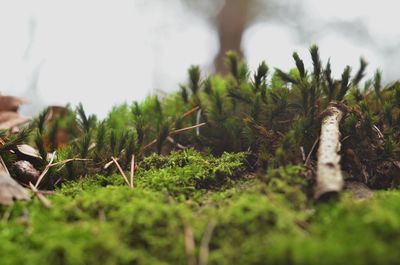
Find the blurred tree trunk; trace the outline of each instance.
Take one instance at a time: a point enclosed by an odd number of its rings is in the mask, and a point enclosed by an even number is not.
[[[216,72],[221,73],[226,73],[224,62],[224,58],[226,51],[233,50],[241,53],[241,46],[242,36],[247,24],[249,17],[249,8],[253,1],[251,0],[226,0],[224,5],[217,17],[217,27],[219,38],[220,47],[219,52],[214,61],[215,68]]]

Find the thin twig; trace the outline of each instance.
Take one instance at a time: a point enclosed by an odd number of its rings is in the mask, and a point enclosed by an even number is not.
[[[134,186],[133,182],[135,170],[135,157],[136,156],[132,155],[131,162],[130,180],[130,181],[131,188],[135,187]]]
[[[199,128],[207,124],[208,123],[203,123],[188,127],[187,127],[180,129],[175,130],[169,133],[169,137],[176,134],[190,130],[194,129]],[[157,143],[157,139],[154,139],[149,143],[145,145],[142,149],[142,151],[144,151],[152,146]],[[105,164],[104,169],[106,169],[112,164],[116,162],[112,161],[109,161],[109,162]],[[119,160],[119,158],[114,158],[115,160]]]
[[[53,162],[55,158],[56,152],[57,151],[54,151],[51,156],[51,157],[50,161],[41,174],[38,179],[34,187],[37,189],[38,187],[45,175],[48,171],[50,169],[51,165]]]
[[[55,195],[56,193],[56,191],[52,190],[40,190],[38,189],[39,192],[44,195]],[[31,189],[30,184],[26,184],[22,183],[21,185],[26,188],[29,189]],[[55,184],[54,186],[56,186]]]
[[[207,230],[205,232],[201,241],[199,256],[199,265],[207,265],[208,261],[209,253],[209,246],[212,236],[214,230],[216,226],[216,222],[215,220],[211,220],[208,224]]]
[[[300,146],[300,150],[302,155],[303,162],[305,162],[306,159],[305,154],[304,147],[302,146]]]
[[[37,197],[42,204],[47,208],[51,208],[51,202],[36,188],[30,181],[29,183],[30,187],[33,192]]]
[[[378,136],[380,139],[384,139],[384,136],[380,130],[376,125],[373,125],[373,129],[377,132]]]
[[[316,147],[319,140],[319,137],[317,137],[317,138],[314,142],[312,147],[304,163],[304,165],[307,165],[309,160],[310,160],[312,154],[315,148]]]
[[[341,139],[341,143],[342,143],[348,139],[350,138],[349,134],[348,136],[343,137],[343,139]]]
[[[143,147],[143,150],[145,150],[150,147],[156,143],[157,143],[157,139],[152,140],[150,143],[149,143]]]
[[[169,133],[169,137],[170,136],[184,132],[201,127],[207,124],[208,123],[202,123],[193,126],[187,127],[180,129],[175,130]],[[157,143],[157,139],[155,139],[143,147],[143,150],[145,150],[147,149],[156,143]]]
[[[206,123],[203,123],[180,129],[175,130],[169,133],[168,138],[167,138],[170,142],[172,138],[169,138],[173,135],[183,132],[193,129],[197,129],[205,125],[206,125]],[[201,111],[200,106],[197,106],[192,109],[188,111],[183,114],[182,118],[185,118],[192,114],[196,112]],[[142,151],[144,151],[152,146],[157,143],[157,139],[155,139],[153,140],[144,146],[143,145]],[[109,162],[105,164],[104,169],[106,169],[114,163],[114,161],[109,161]],[[183,146],[178,143],[178,147],[182,149],[183,149],[187,148]],[[117,160],[119,160],[118,157]]]
[[[182,118],[185,118],[189,116],[199,110],[200,108],[201,107],[197,106],[192,109],[188,111],[183,114]]]
[[[109,160],[109,162],[105,164],[104,169],[106,169],[111,166],[114,162],[112,159],[110,162]],[[118,162],[119,158],[118,157],[114,159],[116,159]]]
[[[293,121],[290,119],[289,120],[277,121],[277,123],[282,124],[289,123]]]
[[[201,127],[207,124],[208,123],[203,122],[205,123],[196,124],[196,125],[184,128],[175,130],[173,131],[169,134],[170,136],[183,132],[194,129]]]
[[[199,124],[201,119],[202,111],[201,107],[197,112],[196,117],[196,124]],[[199,138],[200,134],[200,127],[196,128],[196,134]]]
[[[117,167],[124,179],[128,186],[130,186],[130,185],[129,181],[121,167],[118,162],[113,156],[112,158],[113,162],[115,163]]]
[[[77,161],[92,161],[92,159],[87,159],[75,158],[71,158],[73,159],[69,159],[54,163],[53,163],[50,165],[48,166],[52,167],[60,165],[63,165],[70,162]]]
[[[183,149],[187,149],[187,147],[182,145],[183,144],[178,143],[170,136],[168,136],[167,139],[169,142],[177,146],[178,148]]]

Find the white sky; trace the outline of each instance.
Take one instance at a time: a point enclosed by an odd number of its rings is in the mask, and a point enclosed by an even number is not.
[[[31,82],[32,72],[41,64],[37,88],[43,104],[61,104],[82,102],[89,112],[94,112],[103,117],[114,105],[125,101],[140,100],[156,89],[169,91],[177,89],[177,84],[186,81],[186,70],[192,64],[199,64],[205,69],[211,69],[212,60],[217,50],[217,36],[209,22],[188,11],[176,0],[163,1],[159,0],[0,0],[0,92],[7,94],[31,96],[28,92]],[[400,27],[400,18],[397,14],[398,0],[337,0],[333,1],[303,0],[303,10],[295,21],[307,34],[297,34],[287,26],[288,22],[272,19],[252,25],[245,34],[243,44],[246,56],[253,70],[263,59],[272,67],[287,69],[293,67],[291,53],[296,49],[310,66],[307,48],[313,43],[318,43],[325,62],[330,55],[337,77],[347,63],[357,68],[360,54],[370,62],[370,73],[380,66],[388,79],[400,78]],[[30,22],[33,18],[36,26],[34,42],[28,57],[24,57],[30,38]],[[356,26],[356,31],[349,31],[347,24],[336,24],[339,22],[349,22]],[[367,35],[357,31],[360,24],[367,28]],[[280,1],[289,4],[297,0]],[[372,36],[373,41],[369,40],[367,36]]]

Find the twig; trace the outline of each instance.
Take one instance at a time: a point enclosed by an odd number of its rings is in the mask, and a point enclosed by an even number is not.
[[[118,162],[113,156],[112,158],[113,162],[115,163],[117,167],[124,179],[128,186],[130,186],[130,185],[129,181],[121,167]]]
[[[112,159],[110,162],[109,160],[109,162],[105,164],[104,169],[106,169],[111,166],[114,162]],[[118,161],[120,159],[118,158],[114,158]]]
[[[208,261],[209,253],[209,246],[212,236],[214,230],[216,226],[216,222],[215,220],[211,220],[208,225],[207,229],[204,234],[201,242],[199,256],[199,265],[207,265]]]
[[[44,195],[55,195],[56,193],[56,191],[52,190],[40,190],[38,189],[39,192]],[[28,189],[32,189],[31,188],[29,184],[20,184],[24,187]]]
[[[201,119],[202,109],[200,108],[197,113],[196,116],[196,124],[199,124]],[[196,135],[199,136],[200,136],[200,127],[196,128]]]
[[[169,137],[176,134],[190,130],[194,129],[199,128],[207,124],[208,123],[203,123],[188,127],[187,127],[180,129],[175,130],[169,133]],[[156,138],[149,143],[145,145],[142,149],[142,151],[143,151],[149,148],[158,142]],[[116,162],[112,161],[109,161],[109,162],[105,164],[104,169],[106,169],[112,164]],[[119,160],[119,158],[114,158],[115,160]]]
[[[182,118],[185,118],[189,116],[199,110],[200,108],[201,107],[197,106],[192,109],[188,111],[183,114]]]
[[[282,132],[278,131],[276,131],[277,134],[282,137],[286,137],[285,136]]]
[[[187,147],[182,145],[182,144],[177,143],[171,136],[168,136],[167,139],[169,142],[177,146],[178,148],[182,149],[186,149]]]
[[[173,135],[193,129],[197,129],[205,125],[206,125],[206,123],[203,123],[181,129],[175,130],[169,133],[167,140],[171,142],[171,139],[174,140],[170,137]],[[196,112],[199,114],[200,111],[201,113],[201,109],[200,106],[197,106],[192,109],[188,111],[183,114],[182,118],[185,118]],[[149,143],[144,146],[143,147],[142,149],[143,151],[149,148],[158,142],[156,138]],[[106,169],[114,163],[114,161],[109,161],[109,162],[105,164],[104,169]],[[177,146],[182,149],[183,149],[187,148],[183,146],[178,143]],[[119,158],[115,158],[118,160],[119,160]],[[198,130],[197,133],[198,135]]]
[[[343,137],[343,139],[341,139],[341,143],[342,143],[351,137],[350,136],[350,135]]]
[[[314,142],[310,151],[304,163],[304,165],[307,165],[309,160],[310,160],[312,154],[315,148],[316,147],[319,140],[319,137],[317,137],[317,138]]]
[[[132,155],[131,162],[130,180],[130,185],[132,189],[134,186],[133,182],[135,170],[135,157],[136,156]]]
[[[302,146],[300,146],[300,149],[302,156],[303,161],[305,162],[306,158],[305,156],[304,147]]]
[[[57,165],[63,165],[70,162],[77,161],[92,161],[92,159],[87,159],[75,158],[71,158],[73,159],[69,159],[54,163],[53,162],[50,166],[49,164],[49,167],[59,166]]]
[[[208,123],[203,123],[188,127],[187,127],[180,129],[175,130],[169,133],[169,136],[173,136],[173,135],[177,134],[190,130],[198,128],[203,126],[207,124]],[[145,150],[147,149],[156,143],[157,143],[157,139],[155,139],[143,147],[143,150]]]
[[[38,187],[45,175],[48,171],[50,169],[51,165],[53,162],[55,158],[56,152],[57,151],[54,151],[51,156],[50,162],[48,164],[45,168],[44,170],[39,177],[34,187],[37,189]]]
[[[341,146],[340,141],[340,127],[339,129],[340,122],[344,116],[344,112],[338,107],[334,103],[330,103],[325,112],[325,116],[322,121],[319,147],[318,151],[316,187],[315,192],[315,199],[321,199],[330,198],[332,195],[337,194],[343,189],[344,183],[342,172],[341,172],[339,151]]]
[[[149,143],[143,147],[143,150],[145,150],[150,147],[156,143],[157,143],[157,139],[152,140],[150,143]]]
[[[293,121],[290,119],[289,120],[277,121],[277,123],[282,124],[289,123]]]
[[[41,203],[47,208],[51,208],[51,203],[37,188],[30,182],[29,181],[29,185],[34,194],[35,194]]]
[[[193,231],[190,225],[185,223],[184,226],[184,231],[185,249],[188,261],[188,265],[197,265],[195,254],[195,243],[194,238]]]
[[[380,130],[376,125],[373,125],[373,129],[377,132],[378,136],[380,139],[384,139],[384,136]]]
[[[169,134],[170,136],[183,132],[194,129],[201,127],[207,124],[208,123],[203,122],[205,123],[196,124],[196,125],[184,128],[175,130],[173,131]]]

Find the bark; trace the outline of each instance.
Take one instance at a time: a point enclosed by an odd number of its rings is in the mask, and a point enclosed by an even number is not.
[[[216,72],[221,73],[226,73],[227,71],[224,64],[224,60],[226,52],[230,50],[233,50],[241,53],[241,46],[242,36],[245,29],[247,25],[248,19],[249,8],[251,4],[252,0],[226,0],[224,5],[217,17],[217,27],[219,38],[220,47],[219,52],[215,59],[214,63]]]
[[[340,156],[338,153],[340,150],[340,137],[339,124],[345,113],[335,104],[331,103],[323,115],[324,117],[322,121],[321,129],[320,142],[317,157],[318,160],[317,165],[317,183],[315,195],[315,199],[321,199],[340,192],[343,188],[344,183],[340,165]]]
[[[28,192],[13,179],[10,175],[7,168],[4,163],[3,159],[0,156],[0,204],[7,205],[12,204],[14,201],[19,200],[29,200],[30,198]]]

